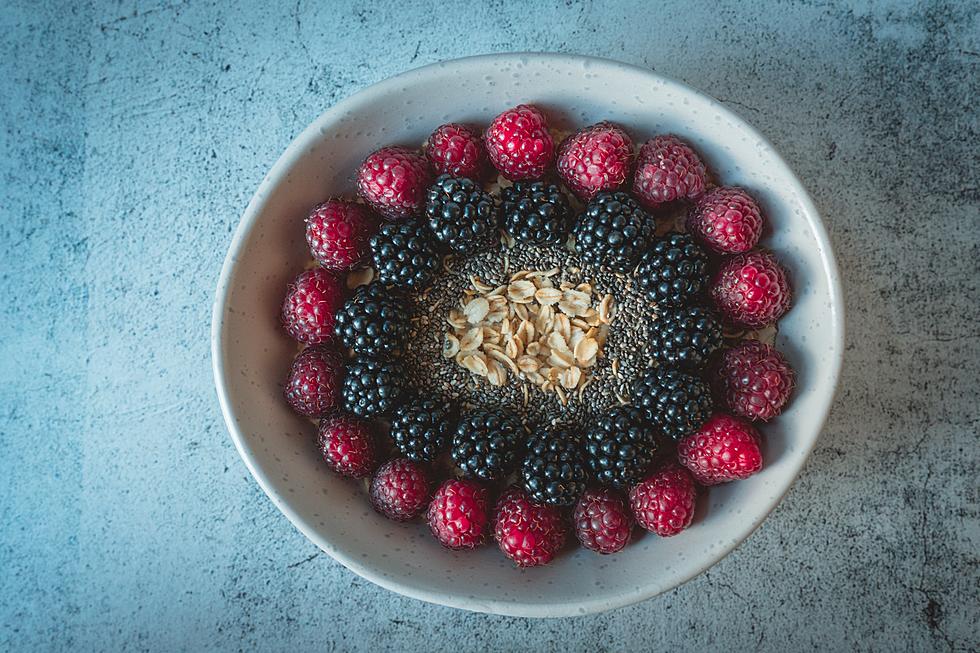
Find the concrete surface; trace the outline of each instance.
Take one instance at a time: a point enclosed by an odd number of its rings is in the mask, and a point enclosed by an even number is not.
[[[977,180],[980,13],[976,2],[752,2],[438,3],[426,2],[66,3],[7,1],[0,10],[0,298],[0,650],[62,649],[474,650],[976,650],[978,646],[978,379],[980,375],[980,247]],[[334,100],[403,69],[446,58],[508,49],[591,53],[645,65],[712,93],[764,130],[806,182],[828,223],[845,279],[849,329],[843,386],[823,438],[798,483],[760,531],[710,572],[665,596],[609,614],[562,622],[493,618],[426,605],[385,592],[359,579],[318,551],[282,517],[249,476],[226,434],[212,388],[208,346],[210,306],[220,264],[241,210],[263,175],[292,137]]]

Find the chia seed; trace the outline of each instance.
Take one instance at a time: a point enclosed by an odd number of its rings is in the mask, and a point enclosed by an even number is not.
[[[444,268],[426,291],[416,296],[410,309],[412,327],[403,357],[406,374],[418,393],[458,405],[505,408],[514,411],[528,424],[565,424],[582,427],[593,417],[628,400],[635,379],[650,363],[648,329],[656,316],[655,307],[634,284],[630,276],[618,274],[585,264],[575,252],[560,246],[536,246],[519,243],[510,248],[503,238],[500,246],[462,258],[447,258]],[[521,270],[546,270],[553,268],[562,270],[553,282],[589,283],[598,298],[609,292],[614,298],[614,316],[602,354],[591,371],[593,379],[582,391],[568,392],[568,406],[563,406],[555,392],[545,393],[529,382],[511,376],[503,387],[495,387],[442,355],[443,336],[450,328],[446,320],[450,309],[458,305],[465,290],[471,287],[470,275],[476,276],[491,286],[506,284],[511,274]]]

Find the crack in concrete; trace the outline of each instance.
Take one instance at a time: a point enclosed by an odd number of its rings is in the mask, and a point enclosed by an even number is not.
[[[287,565],[287,569],[295,568],[307,563],[315,559],[319,556],[319,553],[315,553],[300,561]]]

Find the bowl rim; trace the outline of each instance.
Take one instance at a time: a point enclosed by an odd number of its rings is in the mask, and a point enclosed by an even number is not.
[[[264,492],[295,527],[322,550],[353,572],[379,586],[405,596],[444,606],[500,615],[542,618],[586,615],[627,606],[651,598],[691,580],[724,558],[759,527],[795,483],[824,427],[838,390],[843,361],[844,323],[843,292],[838,268],[827,231],[811,198],[800,180],[769,140],[750,123],[714,98],[689,85],[661,75],[647,68],[606,58],[574,54],[523,52],[510,52],[470,56],[436,62],[408,70],[365,87],[342,99],[324,111],[291,142],[262,180],[243,212],[230,244],[220,272],[212,312],[211,337],[211,360],[217,396],[225,423],[237,450],[247,468]],[[680,92],[697,96],[725,117],[743,126],[786,170],[791,190],[797,196],[807,222],[816,240],[830,296],[830,318],[837,355],[830,362],[831,391],[822,398],[815,437],[799,458],[789,483],[771,498],[743,533],[712,552],[703,562],[669,586],[650,584],[602,598],[579,597],[565,602],[528,602],[485,599],[477,600],[451,592],[421,589],[375,572],[372,567],[332,546],[276,492],[268,476],[256,462],[254,454],[237,425],[226,381],[227,372],[222,337],[230,292],[230,283],[238,264],[238,256],[268,201],[268,191],[311,145],[321,138],[321,126],[342,117],[353,106],[371,96],[381,96],[411,83],[416,79],[453,66],[525,61],[529,59],[610,67],[644,75]]]

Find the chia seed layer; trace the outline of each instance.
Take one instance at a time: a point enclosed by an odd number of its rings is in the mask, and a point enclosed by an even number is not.
[[[566,424],[582,426],[593,416],[628,401],[634,380],[650,363],[648,329],[656,317],[655,308],[635,285],[629,275],[619,275],[584,264],[574,252],[561,246],[499,245],[492,250],[460,258],[448,258],[443,269],[428,290],[416,297],[411,312],[412,329],[403,357],[406,374],[419,393],[462,405],[505,408],[515,411],[529,424]],[[442,355],[443,337],[448,328],[446,319],[451,308],[457,305],[465,290],[471,287],[470,275],[477,276],[489,285],[505,284],[512,274],[521,270],[545,270],[556,267],[563,271],[553,280],[592,284],[595,295],[613,294],[615,314],[604,350],[593,370],[593,381],[580,393],[569,393],[567,406],[562,405],[557,395],[540,391],[532,383],[513,378],[503,387],[494,387]]]

